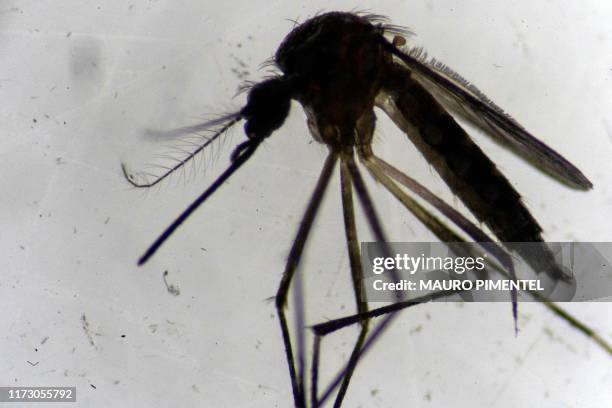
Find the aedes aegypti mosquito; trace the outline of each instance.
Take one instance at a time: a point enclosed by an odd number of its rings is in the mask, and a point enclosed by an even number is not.
[[[303,106],[312,138],[328,147],[329,152],[291,248],[276,297],[276,302],[296,407],[319,406],[328,400],[337,389],[334,406],[340,406],[360,357],[393,318],[395,312],[416,302],[403,302],[370,311],[363,290],[363,276],[353,199],[354,189],[376,241],[386,242],[384,231],[355,159],[355,153],[373,178],[381,184],[443,242],[459,242],[467,239],[490,244],[503,264],[504,250],[485,232],[413,179],[376,155],[371,148],[376,121],[375,106],[384,111],[425,157],[454,193],[509,251],[515,251],[537,271],[545,270],[553,279],[568,279],[557,267],[551,253],[544,244],[536,254],[512,246],[512,242],[542,242],[542,230],[510,183],[449,113],[459,114],[538,168],[574,189],[589,190],[593,185],[574,165],[533,136],[476,88],[446,66],[428,57],[420,48],[404,49],[407,30],[389,23],[384,16],[363,13],[329,12],[314,17],[295,27],[277,49],[273,61],[282,73],[255,84],[249,89],[246,105],[237,112],[184,130],[194,132],[216,127],[215,133],[154,180],[141,183],[123,166],[124,175],[134,187],[149,188],[172,174],[217,140],[231,127],[243,120],[247,139],[232,150],[230,166],[167,228],[138,261],[139,265],[145,263],[188,217],[228,179],[251,158],[263,141],[282,126],[289,112],[291,100],[296,100]],[[294,350],[285,312],[289,289],[315,217],[338,161],[340,165],[340,179],[345,231],[357,311],[355,315],[314,326],[313,354],[307,388],[303,345]],[[351,324],[359,324],[361,329],[346,366],[321,394],[318,390],[319,350],[323,336]],[[604,340],[550,302],[549,307],[610,351]],[[426,201],[463,232],[458,233],[409,195],[406,189]],[[385,315],[377,326],[370,331],[370,318]]]

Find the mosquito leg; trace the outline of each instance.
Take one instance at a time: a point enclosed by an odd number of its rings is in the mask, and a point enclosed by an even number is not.
[[[310,394],[312,408],[317,408],[319,405],[318,396],[318,372],[320,360],[320,349],[322,338],[324,336],[315,333],[313,341],[313,353],[311,371],[311,396]]]
[[[360,322],[365,318],[373,318],[378,317],[437,299],[460,293],[460,291],[443,291],[430,294],[417,298],[400,302],[370,310],[364,315],[357,314],[321,323],[311,327],[316,336],[322,337],[336,331]],[[557,304],[549,300],[536,291],[524,291],[535,299],[545,304],[550,310],[593,341],[605,351],[612,356],[612,345],[593,329],[587,326],[566,310]],[[368,339],[361,352],[362,356],[367,350],[370,343],[370,339]]]
[[[494,255],[504,268],[514,277],[514,267],[511,255],[507,252],[480,228],[444,201],[438,197],[421,184],[387,162],[375,155],[370,156],[362,159],[371,172],[374,165],[379,168],[385,174],[412,191],[434,207],[472,238],[472,239],[489,252]]]
[[[509,272],[511,278],[516,279],[512,257],[498,245],[486,234],[469,220],[417,182],[385,161],[375,156],[364,159],[364,161],[369,170],[374,173],[374,177],[376,178],[411,211],[418,216],[410,207],[411,204],[416,204],[418,211],[420,206],[413,200],[408,197],[408,201],[399,197],[405,195],[402,191],[392,186],[393,182],[386,177],[382,172],[384,172],[405,186],[418,194],[439,210],[472,238],[497,258],[505,269]],[[518,334],[518,292],[514,288],[511,292],[512,302],[512,315],[514,318],[514,332]],[[431,231],[435,233],[442,242],[446,242],[457,241],[451,235],[448,240],[443,236],[437,234],[435,229],[426,224]],[[449,232],[442,230],[443,235],[449,235]],[[435,222],[434,225],[440,226],[440,222]],[[442,224],[442,229],[449,229]],[[426,221],[419,217],[424,224]]]
[[[482,244],[488,243],[483,247],[493,254],[507,272],[510,278],[515,279],[516,277],[511,257],[497,244],[493,242],[485,233],[446,203],[435,196],[423,186],[385,161],[375,156],[362,159],[370,171],[374,165],[379,166],[384,172],[415,192],[430,203],[439,210],[467,233],[475,240]],[[569,324],[589,337],[610,354],[612,354],[612,346],[604,340],[600,335],[590,328],[585,325],[555,303],[550,301],[537,292],[527,292],[532,296],[543,303],[548,309],[559,316]],[[513,294],[513,312],[516,324],[517,312],[516,307],[517,303],[515,294]],[[383,180],[378,180],[383,184]],[[443,241],[442,237],[438,237]]]
[[[295,406],[301,408],[306,406],[303,387],[304,383],[303,378],[298,378],[288,325],[285,310],[289,288],[293,277],[300,260],[307,238],[323,198],[331,177],[337,158],[337,154],[332,151],[328,156],[322,170],[301,222],[294,242],[291,248],[279,287],[276,296],[276,306],[278,313],[289,369]]]
[[[349,173],[343,176],[354,185],[357,196],[362,206],[371,230],[376,240],[384,245],[383,250],[386,256],[390,254],[390,250],[386,244],[386,238],[381,224],[370,196],[352,155],[346,154],[342,156],[342,168],[345,173]],[[321,405],[339,385],[341,386],[335,401],[334,406],[338,408],[341,404],[347,388],[363,349],[365,339],[361,340],[361,335],[367,335],[363,328],[362,322],[362,332],[358,341],[359,348],[355,347],[347,365],[325,390],[319,401]],[[394,317],[393,313],[386,315],[385,319],[373,330],[368,341],[375,339],[381,334]],[[393,270],[389,272],[393,281],[398,281],[397,272]],[[401,300],[401,293],[397,293],[398,296],[397,301]]]
[[[371,228],[377,241],[382,242],[386,242],[383,230],[376,213],[371,199],[352,156],[343,161],[350,172],[358,197],[362,205]],[[411,301],[407,303],[402,303],[400,298],[397,303],[381,311],[377,314],[366,314],[366,317],[386,315],[385,319],[378,324],[359,351],[359,355],[355,357],[355,364],[364,352],[376,339],[384,330],[391,321],[393,317],[393,312],[405,307],[412,305]],[[458,240],[463,240],[420,206],[419,206],[423,218],[433,229],[437,230],[442,238],[447,241]],[[345,381],[348,373],[351,368],[348,364],[347,367],[339,373],[324,392],[319,402],[323,403],[340,383]],[[397,186],[383,174],[379,172],[381,176],[395,186],[395,191],[400,193],[398,195],[417,205],[417,203],[397,188]],[[315,326],[315,337],[323,336],[336,329],[326,331],[318,329],[323,327]],[[343,319],[339,319],[340,328],[355,323],[356,321],[343,322]],[[392,270],[392,280],[397,281],[397,274]],[[368,160],[369,155],[361,155],[365,162]],[[448,293],[442,293],[435,296],[448,296]],[[383,248],[386,253],[390,252],[388,248]],[[337,321],[327,322],[332,325]],[[357,317],[358,320],[363,317]]]
[[[433,215],[405,193],[391,180],[381,171],[381,169],[368,159],[363,161],[373,178],[379,182],[405,206],[410,211],[431,231],[443,242],[457,242],[464,240]]]
[[[311,327],[314,333],[318,336],[322,337],[327,335],[336,331],[360,322],[364,319],[370,319],[382,316],[424,303],[461,293],[461,290],[450,290],[448,291],[440,291],[409,300],[398,302],[367,311],[365,314],[356,314],[318,324]],[[366,351],[362,349],[362,354]]]
[[[355,219],[352,185],[352,177],[348,167],[347,161],[353,161],[352,156],[347,160],[346,156],[342,156],[341,167],[341,186],[344,220],[346,237],[350,262],[352,280],[358,313],[363,316],[368,310],[363,284],[363,271],[360,251]],[[336,397],[335,406],[339,407],[346,393],[349,383],[354,371],[360,355],[360,351],[367,336],[369,319],[365,318],[360,322],[361,328],[358,337],[348,362],[343,379]]]

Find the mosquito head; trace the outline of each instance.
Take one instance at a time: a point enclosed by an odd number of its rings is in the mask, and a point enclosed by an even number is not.
[[[291,88],[287,80],[281,77],[277,77],[263,81],[253,86],[249,92],[246,106],[241,110],[240,114],[246,121],[244,127],[246,135],[251,139],[263,139],[269,136],[272,132],[281,127],[289,113],[291,94]]]

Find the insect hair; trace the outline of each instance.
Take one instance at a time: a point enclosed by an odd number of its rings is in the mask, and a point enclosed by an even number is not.
[[[147,130],[146,134],[150,137],[161,139],[178,138],[174,143],[169,145],[166,152],[154,156],[161,160],[166,160],[173,163],[170,167],[160,163],[147,164],[148,169],[162,170],[156,173],[148,171],[142,171],[135,173],[129,171],[125,163],[122,163],[122,170],[125,177],[132,186],[138,188],[149,188],[160,184],[178,173],[187,181],[185,165],[191,164],[190,178],[197,174],[202,165],[198,163],[198,158],[202,156],[203,152],[207,150],[208,158],[207,163],[213,163],[218,157],[225,140],[232,135],[230,131],[241,118],[237,112],[223,115],[219,115],[215,118],[196,125],[165,131]]]
[[[512,117],[496,104],[483,92],[468,80],[445,64],[434,57],[429,57],[427,52],[420,46],[406,47],[404,46],[399,49],[418,61],[435,69],[440,71],[454,81],[464,86],[478,98],[483,102],[487,104],[498,113],[503,115],[509,119],[515,121]]]

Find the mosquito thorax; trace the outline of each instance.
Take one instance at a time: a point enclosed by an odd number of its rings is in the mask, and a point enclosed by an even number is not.
[[[240,111],[240,115],[246,120],[244,127],[245,132],[248,137],[252,139],[262,139],[268,137],[274,131],[282,126],[289,112],[291,97],[291,90],[287,80],[281,77],[277,77],[255,84],[250,90],[248,94],[246,106]]]
[[[332,12],[317,16],[306,21],[292,30],[283,41],[275,55],[275,62],[286,77],[293,79],[293,97],[303,105],[309,119],[311,131],[323,142],[332,145],[354,145],[358,143],[353,131],[364,118],[370,118],[373,111],[375,97],[379,93],[385,71],[391,61],[391,56],[384,51],[380,39],[385,30],[379,24],[375,24],[365,16],[340,12]]]

